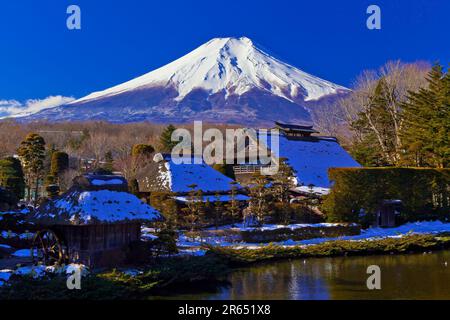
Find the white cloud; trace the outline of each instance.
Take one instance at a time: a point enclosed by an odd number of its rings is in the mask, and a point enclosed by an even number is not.
[[[53,108],[62,105],[66,104],[75,100],[73,97],[67,97],[59,95],[57,96],[50,96],[44,99],[29,99],[22,103],[16,100],[0,100],[0,119],[8,118],[13,117],[20,117],[30,115],[46,109]]]

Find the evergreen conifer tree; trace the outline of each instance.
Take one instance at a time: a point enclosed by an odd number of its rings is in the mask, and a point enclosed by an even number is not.
[[[407,164],[418,166],[448,167],[450,160],[450,79],[449,72],[444,73],[442,66],[435,64],[427,76],[428,86],[420,89],[416,92],[410,92],[408,101],[403,104],[403,109],[404,125],[402,129],[402,140],[405,147],[404,159]]]
[[[177,129],[171,124],[165,128],[160,137],[160,141],[161,149],[162,152],[171,152],[174,146],[175,146],[179,143],[176,141],[172,141],[172,133]]]
[[[35,204],[37,203],[40,183],[40,181],[42,178],[44,169],[45,151],[45,141],[40,135],[33,133],[29,133],[26,137],[21,143],[18,152],[24,170],[27,183],[28,191],[28,200],[31,201],[31,189],[34,188],[34,200]]]

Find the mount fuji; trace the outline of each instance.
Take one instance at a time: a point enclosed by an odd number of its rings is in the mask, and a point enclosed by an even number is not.
[[[251,40],[245,37],[239,38],[214,38],[181,58],[158,69],[126,82],[102,91],[92,93],[82,98],[61,106],[41,111],[23,119],[27,121],[39,120],[58,121],[70,121],[103,120],[111,122],[131,122],[148,121],[160,123],[185,123],[200,119],[207,122],[252,125],[263,125],[272,124],[274,120],[304,123],[312,123],[310,111],[318,102],[347,93],[348,89],[304,72],[271,56],[255,46]]]

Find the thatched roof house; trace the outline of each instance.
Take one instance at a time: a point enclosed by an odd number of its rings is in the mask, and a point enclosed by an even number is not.
[[[331,188],[331,182],[328,178],[328,171],[330,168],[343,167],[360,167],[360,164],[353,159],[339,143],[335,137],[315,136],[311,135],[318,132],[311,126],[302,126],[290,124],[285,124],[277,122],[276,127],[281,131],[275,136],[271,136],[271,133],[259,133],[258,140],[253,141],[256,145],[261,141],[266,142],[267,148],[272,151],[272,157],[287,159],[287,163],[294,169],[298,186],[311,186],[323,188]],[[245,182],[248,177],[248,172],[252,173],[251,166],[236,165],[234,168],[236,179],[241,182]],[[277,148],[272,148],[272,138],[279,138]]]
[[[56,242],[51,248],[59,248],[56,253],[45,247],[46,241],[36,242],[37,249],[46,260],[51,259],[60,263],[65,261],[82,263],[93,267],[102,266],[116,266],[126,260],[126,249],[132,243],[140,240],[142,222],[153,221],[161,218],[160,213],[150,206],[144,203],[135,196],[127,192],[127,180],[120,176],[87,174],[74,179],[74,186],[64,194],[49,201],[38,208],[31,216],[29,220],[41,227],[36,237],[52,239]]]
[[[127,192],[128,190],[126,179],[120,176],[110,175],[101,175],[87,174],[75,178],[73,187],[68,191],[62,195],[42,205],[32,216],[31,220],[40,224],[49,225],[79,225],[103,223],[115,223],[135,221],[152,221],[160,218],[160,214],[155,209],[144,203],[135,196]]]
[[[201,160],[198,161],[201,163],[194,163],[193,159],[188,163],[183,163],[179,164],[175,163],[169,154],[156,154],[153,159],[153,163],[148,164],[146,171],[138,182],[140,191],[145,192],[165,191],[174,193],[178,195],[185,195],[192,190],[191,186],[196,184],[196,189],[201,190],[205,195],[210,194],[228,194],[233,186],[234,180],[224,175],[205,163]],[[234,184],[237,189],[241,189],[240,184]]]

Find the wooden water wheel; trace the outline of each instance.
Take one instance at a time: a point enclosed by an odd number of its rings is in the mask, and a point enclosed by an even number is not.
[[[34,238],[32,247],[31,252],[33,259],[33,263],[36,264],[49,265],[49,266],[61,264],[65,263],[66,253],[66,249],[64,244],[61,238],[57,236],[55,232],[49,229],[45,229],[37,232]]]

